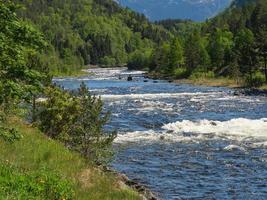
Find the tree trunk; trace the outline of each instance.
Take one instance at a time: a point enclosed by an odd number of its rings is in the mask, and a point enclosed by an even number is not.
[[[264,66],[265,78],[266,84],[267,82],[267,55],[265,55],[264,60]]]
[[[33,95],[32,104],[32,122],[36,122],[36,97],[37,96]]]

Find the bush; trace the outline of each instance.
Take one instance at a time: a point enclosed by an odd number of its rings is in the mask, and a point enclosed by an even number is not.
[[[196,71],[197,72],[193,72],[190,76],[189,78],[193,80],[200,79],[210,78],[214,78],[215,76],[214,72],[210,71],[206,72]]]
[[[103,66],[107,66],[112,67],[116,65],[116,59],[108,56],[106,56],[100,59],[100,65]]]
[[[136,51],[130,54],[129,59],[127,65],[128,69],[131,70],[138,70],[148,68],[150,63],[151,51],[150,49],[145,49],[141,51]]]
[[[189,73],[187,69],[185,68],[176,68],[174,72],[174,74],[175,78],[179,79],[183,78],[187,78],[189,75]]]
[[[98,164],[104,164],[109,161],[113,154],[112,149],[112,143],[116,136],[116,132],[105,132],[103,129],[109,118],[109,113],[103,113],[103,103],[100,98],[91,95],[83,82],[76,97],[68,92],[60,89],[56,87],[48,89],[46,93],[47,99],[39,108],[39,122],[38,122],[40,129],[50,137],[64,142],[67,147],[82,154],[88,161]]]
[[[64,200],[73,199],[74,193],[71,183],[62,179],[58,174],[54,173],[49,170],[45,169],[38,171],[29,173],[20,171],[16,168],[7,163],[0,162],[0,196],[4,199],[48,199],[59,200],[66,199]]]
[[[265,82],[265,77],[263,73],[259,72],[256,72],[251,75],[253,76],[247,75],[245,80],[246,86],[251,87],[258,87],[262,86]]]
[[[7,122],[7,117],[5,113],[0,108],[0,139],[2,139],[6,142],[12,143],[22,138],[22,136],[16,129],[12,128],[9,127],[6,122]]]

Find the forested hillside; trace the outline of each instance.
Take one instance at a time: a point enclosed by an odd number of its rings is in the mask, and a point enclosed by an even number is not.
[[[19,16],[31,21],[42,31],[49,44],[49,48],[47,48],[46,52],[42,57],[43,62],[54,72],[68,72],[79,69],[84,65],[93,64],[100,64],[108,66],[112,66],[125,64],[130,56],[138,51],[148,52],[158,44],[170,38],[170,34],[161,27],[152,24],[142,15],[121,7],[112,0],[66,0],[62,1],[58,0],[50,1],[37,0],[33,1],[29,0],[17,0],[15,1],[25,7],[18,12]]]
[[[251,1],[237,0],[232,3],[231,7],[226,10],[215,18],[209,20],[204,23],[195,25],[189,22],[183,22],[184,29],[187,34],[180,34],[181,21],[167,21],[159,22],[176,34],[176,39],[165,43],[156,49],[153,54],[150,64],[150,70],[168,77],[197,79],[204,78],[227,77],[235,80],[238,82],[243,82],[249,86],[258,86],[263,84],[267,79],[267,71],[266,67],[267,53],[267,0],[261,0]],[[197,28],[200,24],[201,28]]]

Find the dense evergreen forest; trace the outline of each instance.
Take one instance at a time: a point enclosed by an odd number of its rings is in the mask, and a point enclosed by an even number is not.
[[[128,59],[139,52],[151,52],[154,47],[158,44],[169,39],[170,35],[165,29],[160,26],[155,25],[149,22],[143,15],[121,7],[112,0],[56,0],[50,1],[38,0],[34,1],[28,0],[17,0],[15,1],[24,7],[18,11],[18,15],[24,19],[32,22],[43,33],[48,44],[46,51],[41,57],[41,59],[53,73],[62,72],[70,72],[79,69],[88,64],[96,65],[97,64],[105,66],[119,66],[127,63]]]
[[[267,0],[245,1],[237,0],[232,3],[231,7],[227,9],[219,15],[200,24],[195,24],[191,21],[171,20],[165,20],[156,24],[161,24],[175,35],[175,39],[164,43],[154,50],[149,61],[146,62],[151,71],[167,77],[180,78],[190,78],[194,79],[207,78],[226,77],[234,79],[239,82],[248,86],[261,86],[267,79],[267,71],[266,67],[267,53]]]

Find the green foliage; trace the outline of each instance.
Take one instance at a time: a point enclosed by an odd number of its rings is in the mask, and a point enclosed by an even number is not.
[[[210,79],[215,77],[215,76],[214,72],[210,71],[206,72],[197,71],[193,72],[190,76],[189,79],[195,80],[202,79]]]
[[[216,68],[219,68],[229,63],[229,60],[227,60],[227,55],[228,57],[231,52],[231,51],[233,44],[233,34],[230,32],[226,30],[216,29],[211,35],[209,38],[209,48],[208,46],[210,56],[211,58],[211,62],[212,62],[214,66],[212,67]]]
[[[256,72],[251,75],[247,75],[245,81],[246,85],[250,87],[258,87],[262,86],[265,82],[265,78],[264,74],[263,74],[260,72]]]
[[[156,49],[152,57],[150,70],[170,77],[183,78],[188,76],[192,79],[220,77],[221,76],[234,78],[238,83],[242,83],[246,78],[247,86],[260,86],[264,76],[259,76],[255,71],[265,72],[265,81],[267,81],[267,8],[266,0],[259,0],[253,1],[249,0],[243,1],[239,0],[235,0],[231,6],[219,15],[201,24],[196,24],[189,21],[173,20],[166,20],[157,23],[181,37],[181,45],[174,45],[174,42],[166,43]],[[182,68],[175,70],[178,62],[178,55],[183,55],[185,62],[181,62]],[[176,56],[169,56],[175,51]],[[182,27],[188,27],[183,31]],[[185,52],[180,54],[177,52]]]
[[[184,53],[183,48],[182,46],[179,38],[175,38],[171,43],[168,57],[169,57],[169,62],[167,70],[168,75],[169,74],[173,74],[174,70],[178,67],[182,66],[184,63]]]
[[[193,71],[194,70],[198,67],[207,67],[208,64],[209,66],[209,59],[210,61],[209,55],[207,52],[204,41],[203,40],[201,37],[200,33],[195,31],[191,34],[186,42],[185,49],[186,62],[185,64],[189,71]]]
[[[104,56],[106,57],[100,59],[100,65],[103,66],[108,67],[112,67],[116,66],[116,59],[108,56]]]
[[[130,54],[128,63],[127,64],[128,69],[133,70],[148,68],[149,67],[152,53],[152,49],[143,49],[141,50],[137,50]]]
[[[243,66],[242,67],[240,71],[244,73],[248,72],[248,70],[251,74],[252,68],[253,67],[254,67],[257,61],[255,50],[254,36],[253,32],[248,29],[241,29],[237,34],[235,38],[235,51],[237,52],[239,65]]]
[[[80,70],[84,65],[93,64],[98,64],[106,66],[110,66],[121,65],[127,63],[129,54],[137,50],[151,47],[169,38],[171,34],[160,26],[151,23],[142,15],[121,7],[115,1],[105,0],[69,0],[63,1],[59,0],[47,1],[38,0],[34,1],[28,0],[16,0],[15,2],[22,4],[26,8],[18,12],[19,16],[31,21],[44,33],[46,39],[49,43],[49,47],[43,55],[46,59],[47,65],[53,73],[74,71]]]
[[[162,45],[155,49],[154,50],[152,54],[150,68],[149,66],[150,71],[153,71],[160,72],[164,73],[166,67],[167,69],[169,62],[169,57],[168,57],[170,49],[170,44],[165,42]]]
[[[44,132],[50,137],[54,139],[66,140],[65,135],[69,127],[69,124],[73,123],[76,117],[75,113],[79,110],[78,103],[79,102],[77,98],[71,96],[68,92],[64,91],[57,87],[47,87],[44,94],[47,97],[46,101],[41,103],[40,108],[38,108],[39,128]]]
[[[182,68],[176,68],[174,72],[174,78],[178,79],[187,78],[189,74],[187,69],[184,67]]]
[[[127,188],[119,188],[116,177],[109,173],[105,173],[91,165],[77,153],[69,150],[62,144],[60,142],[53,140],[45,135],[35,127],[27,123],[22,119],[14,116],[8,119],[6,125],[19,131],[23,136],[21,139],[12,143],[6,142],[0,139],[0,160],[7,164],[15,167],[14,173],[18,171],[19,175],[31,176],[37,174],[39,174],[53,178],[59,177],[58,182],[60,186],[62,182],[69,182],[71,187],[68,191],[75,191],[72,199],[87,200],[89,198],[94,200],[111,199],[122,199],[120,200],[129,199],[140,199],[139,195],[135,192]],[[10,199],[18,199],[19,193],[15,188],[13,193],[9,193],[9,198],[13,194],[14,198]],[[8,199],[0,192],[0,199]],[[11,174],[12,180],[16,180],[16,175],[13,179]],[[52,188],[54,187],[57,188],[57,182]],[[0,190],[1,192],[2,185],[0,183]],[[26,197],[21,199],[30,199]],[[52,198],[43,198],[46,199],[54,199]],[[32,199],[39,199],[37,197]]]
[[[39,106],[39,128],[50,137],[59,140],[66,144],[69,148],[82,154],[87,160],[98,164],[102,164],[109,161],[112,155],[112,143],[116,136],[116,132],[104,132],[103,128],[109,119],[109,113],[103,113],[103,101],[95,96],[91,96],[84,84],[82,84],[77,97],[72,95],[68,92],[56,87],[52,87],[48,88],[45,94],[47,99]]]
[[[22,99],[28,100],[30,95],[37,92],[41,89],[45,76],[42,72],[43,71],[41,64],[38,59],[38,52],[45,44],[42,35],[29,24],[20,20],[15,14],[16,6],[8,1],[4,3],[0,2],[0,97],[0,106],[8,107],[9,105],[18,103]]]
[[[79,92],[79,109],[76,114],[77,118],[75,120],[73,124],[70,124],[70,128],[67,133],[69,135],[69,139],[68,143],[74,150],[79,152],[86,158],[90,161],[98,164],[102,164],[108,162],[113,155],[112,148],[112,143],[116,136],[116,132],[104,132],[104,127],[109,119],[110,113],[103,113],[103,103],[100,98],[101,97],[91,96],[88,90],[84,83],[82,83]]]
[[[73,199],[74,193],[71,183],[62,179],[61,177],[54,173],[49,170],[45,169],[38,171],[29,173],[20,171],[16,168],[7,163],[0,162],[0,197],[7,199],[52,199],[57,200],[66,199]]]
[[[7,142],[13,143],[14,142],[20,139],[21,139],[22,136],[16,129],[7,127],[4,125],[0,124],[0,138]]]

